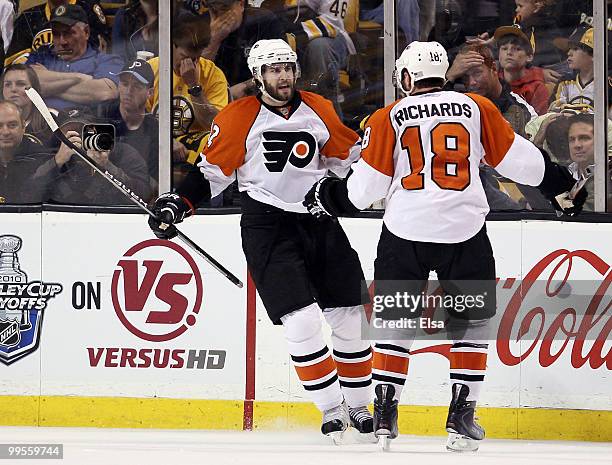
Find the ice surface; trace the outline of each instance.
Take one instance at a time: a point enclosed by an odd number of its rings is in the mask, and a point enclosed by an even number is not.
[[[412,465],[468,465],[486,464],[491,465],[575,465],[612,464],[612,443],[598,443],[551,441],[484,440],[477,453],[452,453],[444,450],[445,437],[429,437],[402,436],[392,442],[391,451],[386,453],[379,451],[377,445],[352,443],[336,446],[315,431],[293,432],[256,432],[173,430],[126,430],[114,429],[68,428],[0,427],[0,443],[64,443],[64,460],[0,460],[0,465],[36,463],[42,465],[186,465],[190,464],[209,465],[237,464],[244,465]]]

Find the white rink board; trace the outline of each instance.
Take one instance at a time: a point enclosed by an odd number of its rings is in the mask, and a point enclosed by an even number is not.
[[[27,394],[27,378],[20,376],[26,364],[37,363],[39,388],[42,395],[243,399],[245,379],[244,364],[246,321],[246,295],[214,270],[202,259],[178,244],[193,261],[201,278],[201,304],[195,314],[197,290],[195,275],[184,257],[172,249],[156,245],[142,249],[130,257],[123,257],[129,249],[146,240],[155,239],[147,226],[143,215],[100,215],[47,212],[43,214],[42,235],[39,222],[38,231],[30,231],[43,242],[42,255],[40,246],[24,248],[19,257],[23,266],[35,259],[42,262],[43,280],[63,283],[64,291],[52,301],[45,312],[43,336],[40,349],[34,354],[3,369],[3,379],[12,379],[13,389],[2,389],[2,394]],[[238,215],[195,218],[184,230],[242,279],[246,279],[246,265],[240,253],[227,254],[227,245],[239,243]],[[135,282],[144,301],[140,310],[131,310],[126,318],[135,329],[146,335],[162,336],[185,327],[187,331],[163,340],[149,340],[129,330],[120,320],[119,315],[112,302],[113,274],[118,273],[116,296],[120,306],[125,309],[126,293],[124,289],[125,274],[118,265],[120,259],[135,262]],[[100,304],[76,308],[72,290],[76,282],[99,289]],[[145,274],[144,260],[161,263],[148,294],[143,289]],[[160,295],[167,299],[177,297],[172,292],[180,293],[179,301],[187,302],[181,316],[169,315],[168,310],[172,308]],[[153,323],[145,322],[155,311],[161,321]],[[191,368],[187,368],[190,352],[194,354]],[[191,327],[186,321],[190,314],[194,323]],[[224,363],[220,352],[226,353]]]
[[[521,363],[510,364],[501,359],[494,344],[490,346],[487,376],[479,405],[491,407],[525,407],[612,410],[612,395],[610,389],[611,373],[605,364],[597,369],[591,368],[588,363],[578,368],[573,367],[570,358],[573,341],[570,340],[563,354],[550,366],[544,367],[539,364],[538,342],[533,352]],[[606,263],[612,263],[612,256],[609,238],[612,233],[612,224],[525,222],[488,222],[487,227],[496,259],[497,276],[503,281],[508,278],[522,279],[540,260],[550,253],[561,249],[589,251]],[[257,354],[259,362],[257,368],[257,400],[306,401],[306,396],[299,386],[299,381],[291,368],[281,330],[272,326],[258,300]],[[448,361],[444,356],[434,353],[418,353],[410,358],[410,372],[401,400],[401,404],[441,406],[448,405],[450,394],[448,375]],[[353,246],[359,253],[366,279],[373,279],[373,264],[382,221],[367,219],[343,219],[342,223]],[[603,281],[604,275],[610,276],[610,265],[603,276],[585,272],[590,267],[573,259],[574,267],[569,279],[587,279]],[[510,354],[519,355],[525,351],[525,344],[533,341],[522,341],[508,344]],[[607,364],[612,368],[611,344],[609,336],[601,356],[611,361]],[[427,348],[428,343],[416,340],[412,350]],[[516,289],[503,290],[498,287],[498,295],[513,293]],[[565,241],[566,231],[572,236],[572,241]],[[521,321],[517,321],[513,326],[515,333]],[[586,341],[585,352],[592,342]]]
[[[245,371],[247,292],[234,286],[186,247],[202,277],[202,303],[198,314],[192,312],[198,293],[193,275],[187,284],[178,284],[176,275],[190,275],[189,262],[173,249],[148,245],[127,258],[127,251],[152,238],[143,215],[104,215],[48,212],[41,214],[3,214],[0,235],[12,234],[23,238],[18,260],[30,279],[61,283],[64,291],[49,302],[44,314],[40,348],[9,366],[1,365],[0,395],[34,395],[150,397],[189,399],[244,399],[246,376]],[[509,363],[508,354],[501,358],[494,346],[490,351],[487,377],[481,405],[495,407],[531,407],[612,410],[609,367],[572,366],[570,341],[561,356],[547,368],[540,365],[539,346],[520,363]],[[596,274],[590,264],[575,258],[570,278],[601,280],[610,273],[612,224],[533,222],[492,222],[487,225],[497,262],[497,274],[501,280],[524,277],[547,255],[558,250],[589,250],[601,266]],[[258,298],[256,312],[256,401],[304,401],[308,400],[290,364],[281,328],[272,326]],[[246,265],[241,249],[239,215],[204,216],[188,219],[180,228],[246,283]],[[401,403],[421,405],[448,405],[448,360],[436,353],[419,353],[411,358],[410,374]],[[366,278],[371,279],[381,220],[347,219],[341,221],[361,258]],[[170,364],[178,364],[172,353],[183,362],[181,368],[133,367],[129,363],[146,364],[138,351],[147,349],[170,353]],[[189,351],[226,351],[224,368],[215,370],[216,357],[206,369],[209,353],[203,358],[205,368],[184,368]],[[74,283],[100,287],[100,304],[77,309],[73,293]],[[138,307],[138,296],[145,302],[141,309],[126,311],[125,274],[118,261],[137,261],[131,304]],[[158,336],[185,325],[190,314],[196,321],[184,333],[165,341],[149,341],[129,330],[120,318],[120,314],[138,330]],[[178,321],[167,322],[169,305],[164,299],[173,288],[188,305]],[[147,295],[143,261],[162,262]],[[509,354],[516,355],[525,351],[524,341],[510,345]],[[144,321],[156,312],[162,323]],[[609,342],[602,355],[611,359]],[[113,276],[118,273],[117,284],[113,294]],[[428,345],[416,342],[414,349]],[[112,303],[115,294],[119,309]]]

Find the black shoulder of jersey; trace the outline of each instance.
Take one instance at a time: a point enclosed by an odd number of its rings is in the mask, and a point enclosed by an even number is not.
[[[39,4],[27,9],[22,11],[21,15],[40,15],[44,16],[45,14],[46,2],[45,3]]]

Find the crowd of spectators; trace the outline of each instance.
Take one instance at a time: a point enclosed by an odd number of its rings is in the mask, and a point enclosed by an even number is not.
[[[81,145],[83,125],[113,124],[115,140],[112,150],[88,152],[98,163],[148,201],[158,195],[159,137],[157,117],[159,101],[159,0],[125,0],[119,9],[99,0],[42,0],[34,6],[20,9],[18,0],[0,0],[0,131],[0,203],[26,203],[47,202],[108,205],[129,204],[55,138],[24,92],[30,86],[39,92],[72,140]],[[592,2],[585,0],[501,0],[497,2],[478,0],[396,0],[399,47],[415,40],[438,40],[448,49],[452,62],[447,76],[449,89],[476,93],[491,98],[518,133],[531,139],[554,159],[567,164],[578,177],[592,177],[594,92]],[[297,51],[303,75],[298,88],[314,91],[330,99],[346,124],[356,127],[360,119],[383,105],[383,100],[366,100],[381,83],[380,61],[368,59],[367,54],[382,55],[382,26],[375,33],[374,48],[358,22],[383,25],[383,0],[172,0],[172,145],[173,183],[177,183],[206,143],[212,118],[229,102],[256,92],[246,60],[250,47],[259,39],[282,38]],[[534,189],[510,183],[484,164],[480,172],[492,210],[549,209],[548,205]],[[237,199],[230,193],[211,201],[212,206],[234,205]],[[15,186],[22,182],[37,186],[21,193]],[[343,74],[353,82],[343,82]]]
[[[594,126],[594,91],[592,2],[565,2],[561,0],[516,0],[512,17],[504,16],[502,8],[498,11],[500,21],[483,30],[471,28],[463,39],[447,45],[456,54],[447,75],[449,88],[484,95],[493,101],[517,132],[548,152],[552,159],[567,165],[577,179],[584,177],[589,179],[587,184],[590,194],[584,210],[593,210]],[[488,167],[482,166],[481,177],[492,209],[532,209],[537,210],[550,209],[547,203],[534,189],[509,182]],[[479,23],[472,20],[465,23],[467,28]],[[608,156],[612,153],[609,145]]]

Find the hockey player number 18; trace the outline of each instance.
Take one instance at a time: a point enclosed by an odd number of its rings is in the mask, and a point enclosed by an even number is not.
[[[470,183],[470,166],[469,162],[470,148],[470,135],[466,128],[460,123],[439,123],[430,131],[430,143],[432,156],[431,163],[431,178],[441,189],[459,191],[464,190]],[[424,176],[423,171],[425,163],[424,151],[419,126],[412,126],[406,128],[401,137],[402,148],[407,151],[410,163],[411,173],[402,178],[402,187],[407,190],[419,190],[424,188]]]

